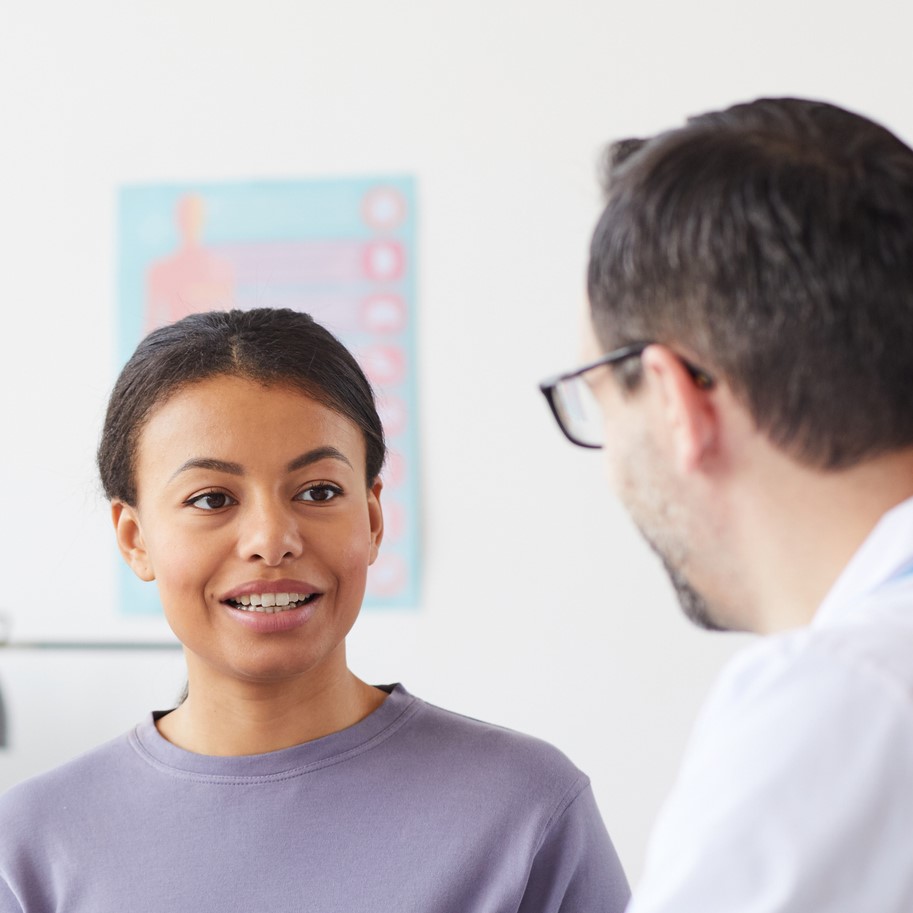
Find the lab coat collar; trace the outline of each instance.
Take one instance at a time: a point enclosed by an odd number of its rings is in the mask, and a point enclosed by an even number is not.
[[[814,626],[827,625],[845,616],[857,606],[859,601],[893,578],[904,575],[913,568],[913,497],[900,503],[885,513],[843,570],[819,607],[812,622]]]

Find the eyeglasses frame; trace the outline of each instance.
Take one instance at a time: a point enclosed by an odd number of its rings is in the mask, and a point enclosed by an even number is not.
[[[561,431],[568,440],[575,445],[589,449],[602,449],[604,445],[588,443],[575,438],[565,426],[555,401],[555,392],[558,384],[573,379],[601,366],[616,365],[635,357],[640,357],[649,346],[660,344],[653,341],[643,341],[629,344],[606,353],[597,359],[573,370],[543,380],[539,386]],[[695,384],[701,389],[709,389],[714,386],[715,380],[710,374],[676,354],[683,365],[691,376]]]

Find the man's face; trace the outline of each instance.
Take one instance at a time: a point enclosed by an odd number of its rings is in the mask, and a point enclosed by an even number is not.
[[[610,484],[647,542],[663,563],[684,612],[691,621],[706,629],[719,630],[722,626],[715,618],[717,614],[691,582],[699,564],[707,564],[707,558],[698,552],[705,540],[699,511],[690,501],[687,481],[676,475],[668,438],[663,423],[665,413],[656,401],[656,393],[646,375],[634,391],[625,392],[610,367],[593,370],[587,377],[602,411],[605,424],[605,454]],[[594,359],[602,351],[588,317],[585,322],[584,359]]]

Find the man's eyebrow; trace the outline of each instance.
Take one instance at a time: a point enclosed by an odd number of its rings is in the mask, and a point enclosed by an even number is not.
[[[192,458],[183,463],[170,478],[169,481],[173,480],[176,476],[185,471],[192,469],[204,469],[217,471],[239,476],[244,475],[244,469],[240,464],[232,462],[211,458]]]
[[[331,446],[323,446],[311,450],[298,456],[289,463],[286,468],[289,473],[305,467],[313,463],[326,459],[333,459],[341,462],[354,469],[348,458],[340,451],[336,448]]]

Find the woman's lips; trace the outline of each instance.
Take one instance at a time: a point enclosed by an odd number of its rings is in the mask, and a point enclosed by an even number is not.
[[[227,599],[222,602],[231,618],[249,630],[260,633],[274,633],[291,630],[305,624],[309,620],[320,605],[322,593],[313,593],[308,595],[305,601],[283,606],[246,606],[242,604],[237,605]]]
[[[302,599],[307,596],[319,593],[321,589],[302,579],[283,578],[275,580],[260,579],[248,581],[229,590],[220,597],[221,602],[231,601],[240,602],[246,597],[256,596],[261,598],[261,606],[263,595],[267,597],[296,594]]]

